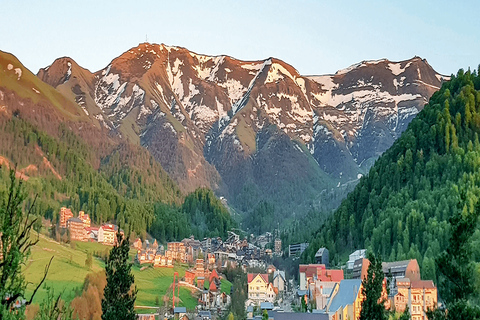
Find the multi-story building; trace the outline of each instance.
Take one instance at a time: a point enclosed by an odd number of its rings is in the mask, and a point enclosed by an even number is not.
[[[172,258],[172,259],[180,262],[185,263],[187,262],[186,255],[186,251],[185,244],[181,242],[171,242],[167,243],[167,252],[169,252],[168,256]]]
[[[61,207],[60,212],[60,227],[63,228],[67,228],[67,222],[69,219],[74,217],[73,213],[72,213],[71,209],[65,207]]]
[[[85,214],[84,211],[79,211],[79,215],[78,218],[84,223],[84,227],[87,228],[91,226],[91,220],[88,214]]]
[[[104,224],[99,228],[98,235],[98,242],[101,243],[108,245],[113,245],[117,242],[116,234],[118,230],[118,226],[111,224]]]
[[[395,310],[403,313],[408,306],[412,320],[427,320],[426,311],[437,308],[437,304],[438,300],[437,295],[437,289],[434,284],[433,281],[429,280],[411,281],[407,278],[405,278],[396,280],[397,288],[397,292],[393,298],[393,302],[395,306]]]
[[[407,260],[391,262],[383,262],[382,267],[384,275],[387,278],[391,277],[393,281],[390,282],[390,295],[393,296],[397,293],[397,288],[396,283],[397,279],[402,279],[407,278],[411,281],[421,281],[420,270],[418,263],[416,259],[410,259],[412,260]]]
[[[296,256],[302,254],[309,245],[309,243],[298,243],[300,244],[295,244],[289,245],[289,256],[291,257]]]
[[[89,240],[87,238],[87,233],[83,223],[83,221],[78,218],[73,217],[68,220],[66,225],[70,235],[70,240],[83,241]]]
[[[349,255],[349,259],[347,262],[347,268],[348,270],[352,270],[354,266],[355,261],[362,258],[366,258],[366,249],[360,249],[353,252],[353,253]]]

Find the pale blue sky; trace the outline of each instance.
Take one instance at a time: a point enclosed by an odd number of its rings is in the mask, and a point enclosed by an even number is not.
[[[426,59],[439,72],[445,74],[455,73],[459,68],[477,68],[480,63],[480,1],[454,1],[450,0],[422,1],[342,1],[338,0],[324,1],[293,0],[289,1],[211,1],[207,0],[189,1],[180,0],[162,1],[145,0],[127,1],[120,0],[70,1],[46,1],[0,0],[0,49],[15,54],[26,67],[36,73],[39,68],[51,64],[57,57],[70,56],[82,66],[92,71],[96,71],[106,66],[111,60],[130,48],[144,42],[147,34],[149,42],[181,46],[198,53],[213,55],[226,54],[242,60],[259,60],[273,56],[293,65],[300,73],[306,75],[331,73],[363,60],[386,58],[395,61],[408,59],[416,55]]]

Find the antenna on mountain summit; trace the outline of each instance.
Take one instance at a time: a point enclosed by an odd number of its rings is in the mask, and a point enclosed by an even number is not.
[[[146,42],[148,42],[148,38],[146,33],[145,43]]]

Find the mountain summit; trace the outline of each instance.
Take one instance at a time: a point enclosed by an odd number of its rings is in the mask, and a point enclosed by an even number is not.
[[[107,67],[94,73],[80,67],[70,58],[57,59],[50,67],[39,70],[39,77],[65,94],[72,95],[88,116],[97,120],[101,125],[115,133],[147,148],[184,191],[190,191],[199,186],[206,185],[216,190],[242,211],[248,211],[262,199],[277,203],[279,209],[286,211],[326,204],[321,202],[331,191],[354,182],[367,171],[377,157],[390,146],[427,102],[446,77],[436,73],[426,60],[416,57],[406,61],[392,62],[388,60],[364,61],[331,75],[315,76],[303,76],[292,66],[276,58],[254,61],[241,61],[228,56],[210,56],[198,54],[180,47],[143,43],[114,59]]]

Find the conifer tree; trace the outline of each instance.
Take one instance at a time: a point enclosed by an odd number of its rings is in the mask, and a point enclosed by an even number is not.
[[[360,314],[360,320],[387,320],[387,314],[385,308],[384,303],[381,299],[381,295],[382,293],[384,276],[383,272],[381,259],[370,252],[368,256],[370,263],[367,273],[367,277],[362,280],[362,293],[364,297]]]
[[[17,181],[15,177],[15,170],[10,169],[10,184],[6,194],[1,194],[0,215],[0,319],[9,317],[11,309],[16,300],[25,296],[25,291],[27,287],[27,283],[22,272],[22,267],[26,262],[30,254],[30,248],[38,242],[38,238],[31,240],[31,232],[33,227],[37,220],[31,213],[34,202],[26,212],[23,209],[23,205],[26,198],[26,194],[21,181]],[[44,275],[41,281],[34,290],[30,298],[26,303],[30,304],[38,290],[45,280],[53,257],[46,266]]]
[[[104,290],[104,298],[102,301],[102,320],[136,320],[136,315],[134,309],[134,305],[137,293],[137,289],[131,287],[134,283],[134,277],[131,271],[131,264],[128,257],[129,249],[128,237],[123,238],[122,234],[117,233],[118,242],[112,249],[106,261],[105,269],[107,277],[107,284]]]

